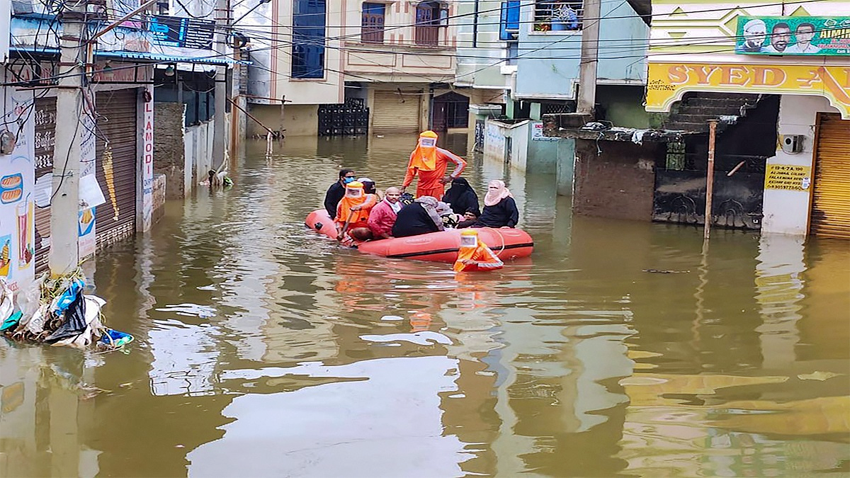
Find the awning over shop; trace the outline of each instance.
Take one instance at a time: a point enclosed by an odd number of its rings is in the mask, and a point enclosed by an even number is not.
[[[145,52],[113,51],[106,52],[95,52],[95,58],[110,59],[114,58],[137,61],[155,63],[191,63],[202,64],[225,65],[239,64],[240,65],[250,65],[251,61],[237,60],[218,56],[220,55],[200,57],[179,56],[167,55]],[[9,49],[11,53],[16,53],[23,57],[28,57],[32,55],[45,56],[59,55],[59,49],[49,48],[26,48],[14,47]]]

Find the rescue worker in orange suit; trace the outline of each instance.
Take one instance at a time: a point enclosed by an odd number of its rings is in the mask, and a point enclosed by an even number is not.
[[[452,269],[457,272],[480,271],[486,271],[500,269],[505,265],[492,251],[488,246],[479,240],[477,231],[473,229],[466,229],[461,232],[461,244],[458,253],[458,257]]]
[[[345,195],[340,201],[337,207],[337,213],[334,220],[337,227],[338,236],[338,240],[342,240],[345,232],[354,230],[360,228],[368,228],[368,217],[373,206],[377,203],[377,199],[375,195],[365,193],[363,183],[356,181],[346,184],[345,191]]]
[[[418,182],[415,197],[431,196],[439,199],[443,197],[445,185],[460,176],[467,164],[465,160],[447,150],[437,147],[437,134],[431,131],[426,131],[420,134],[417,146],[411,154],[406,174],[402,186],[402,193],[412,182],[414,177],[418,176]],[[446,174],[449,161],[456,165],[454,170],[450,175]]]

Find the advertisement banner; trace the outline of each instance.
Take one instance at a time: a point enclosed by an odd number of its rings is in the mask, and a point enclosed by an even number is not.
[[[543,122],[533,122],[532,125],[532,141],[558,141],[559,137],[548,137],[544,135],[543,128]]]
[[[850,17],[758,17],[738,16],[736,53],[750,55],[806,55],[829,56],[850,56]]]
[[[17,290],[27,285],[34,277],[34,206],[33,190],[34,180],[34,99],[32,91],[17,91],[13,88],[5,87],[2,92],[5,96],[6,109],[3,113],[2,122],[7,126],[0,139],[0,143],[4,143],[5,148],[0,150],[0,277],[4,277],[12,290]]]
[[[148,28],[155,43],[159,45],[195,49],[212,50],[215,26],[215,22],[211,20],[203,20],[191,18],[168,16],[150,16]]]
[[[773,65],[670,63],[650,63],[647,87],[646,112],[667,112],[675,101],[681,100],[684,93],[690,91],[708,91],[715,92],[813,95],[826,97],[832,105],[838,109],[843,119],[850,119],[850,67],[806,65]]]

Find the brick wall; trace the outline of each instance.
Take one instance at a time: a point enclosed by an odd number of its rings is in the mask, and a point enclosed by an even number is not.
[[[184,146],[184,105],[179,103],[157,102],[155,106],[154,128],[155,132],[154,147],[154,174],[164,174],[166,183],[165,192],[167,199],[185,198],[186,192],[184,186],[185,151]]]
[[[650,221],[652,216],[655,175],[654,168],[657,159],[663,158],[666,150],[664,143],[646,143],[639,145],[629,142],[599,141],[598,146],[602,151],[602,155],[597,155],[597,142],[578,139],[576,145],[575,186],[573,202],[574,213],[581,215]]]

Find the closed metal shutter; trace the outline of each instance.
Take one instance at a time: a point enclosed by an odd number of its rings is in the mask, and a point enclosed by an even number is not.
[[[100,248],[117,240],[134,234],[136,214],[137,126],[137,115],[136,110],[138,93],[136,88],[97,93],[95,105],[98,113],[96,151],[96,172],[97,178],[107,202],[97,207],[96,216],[97,248]],[[103,139],[108,139],[111,153],[111,165],[106,150],[106,143]]]
[[[56,98],[36,98],[34,118],[35,126],[35,180],[47,175],[52,175],[52,170],[55,139],[56,115]],[[35,207],[35,257],[36,275],[48,269],[50,230],[50,211],[49,207]]]
[[[373,121],[373,134],[400,133],[419,133],[420,99],[423,92],[416,90],[376,91],[374,98],[374,108],[372,109]]]
[[[814,189],[810,232],[814,235],[850,239],[850,120],[842,120],[839,114],[826,114],[822,113],[819,118],[816,149]]]

